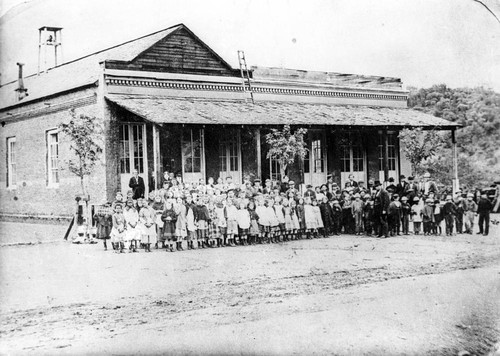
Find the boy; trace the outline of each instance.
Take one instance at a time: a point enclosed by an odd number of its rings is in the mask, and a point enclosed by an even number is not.
[[[401,209],[402,211],[401,204],[398,194],[393,194],[393,201],[389,204],[388,213],[388,217],[389,231],[391,236],[400,235],[401,219],[401,214],[402,216]]]
[[[363,230],[363,216],[364,204],[359,193],[354,194],[354,200],[352,203],[352,213],[355,223],[355,234],[357,235],[361,235]]]
[[[477,205],[477,212],[479,216],[478,225],[479,223],[479,230],[478,234],[482,234],[485,236],[487,236],[489,232],[489,228],[490,212],[493,208],[492,204],[489,200],[485,191],[481,192],[481,197]]]
[[[434,207],[432,206],[433,200],[429,198],[427,199],[426,199],[424,207],[422,211],[422,219],[423,225],[424,235],[430,235],[432,231],[432,225],[434,221]]]
[[[453,234],[453,226],[456,214],[457,214],[457,209],[456,205],[452,202],[452,198],[450,194],[446,198],[446,202],[442,208],[441,211],[443,217],[444,217],[446,228],[446,235],[448,236],[452,236]]]
[[[409,235],[409,221],[411,210],[411,206],[408,202],[408,198],[404,195],[401,200],[401,211],[402,215],[401,217],[402,227],[402,231],[404,235]]]
[[[477,205],[474,201],[472,192],[467,194],[467,199],[464,204],[465,224],[466,233],[471,234],[473,233],[474,219],[475,214],[477,211]]]

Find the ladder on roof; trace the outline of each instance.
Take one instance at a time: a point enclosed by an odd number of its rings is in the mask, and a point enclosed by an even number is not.
[[[242,86],[245,93],[249,91],[250,95],[252,103],[254,103],[254,99],[249,73],[245,56],[244,51],[240,50],[238,50],[238,58],[241,76],[242,78]]]

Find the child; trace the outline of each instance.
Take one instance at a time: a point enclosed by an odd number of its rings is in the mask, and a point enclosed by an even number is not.
[[[215,210],[217,217],[217,225],[219,233],[218,232],[217,239],[217,247],[221,247],[226,244],[227,230],[227,221],[225,215],[225,200],[221,200],[216,204],[216,208]]]
[[[299,235],[299,230],[300,232],[301,228],[297,213],[297,204],[295,200],[291,198],[290,203],[290,212],[292,223],[292,230],[293,228],[292,235],[292,239],[297,239]]]
[[[235,237],[238,233],[237,212],[237,208],[233,205],[233,200],[228,198],[226,204],[225,212],[227,223],[227,237],[229,246],[235,246]]]
[[[366,202],[364,208],[364,220],[365,232],[366,236],[372,236],[373,228],[373,223],[372,223],[374,216],[374,203],[369,194],[367,194],[366,196],[365,194]]]
[[[441,204],[439,199],[435,199],[434,202],[434,216],[433,233],[436,235],[441,235],[442,231],[442,224],[441,224],[443,220],[442,209]]]
[[[321,216],[324,226],[323,231],[323,235],[325,238],[329,236],[332,231],[333,219],[333,213],[332,208],[328,201],[327,195],[323,195],[322,201],[319,207],[320,208]]]
[[[346,192],[344,196],[344,199],[342,205],[342,224],[344,231],[345,234],[352,233],[351,225],[352,215],[352,200],[350,194]]]
[[[197,229],[195,223],[195,214],[194,212],[196,208],[192,197],[189,193],[186,197],[186,215],[187,239],[188,249],[194,249],[194,241],[197,237],[196,232]]]
[[[425,200],[425,204],[422,211],[422,219],[423,225],[424,235],[429,235],[433,232],[432,231],[434,220],[434,208],[432,205],[433,200],[429,198]]]
[[[175,232],[177,216],[171,200],[168,200],[165,204],[165,209],[162,215],[162,221],[164,222],[163,231],[164,237],[166,238],[168,245],[166,251],[174,252],[173,247],[173,241],[176,241]]]
[[[411,207],[406,196],[401,197],[401,213],[402,231],[404,235],[408,235],[409,233],[409,219],[411,211]]]
[[[401,204],[398,194],[394,194],[393,199],[389,205],[388,212],[388,221],[390,236],[400,235],[401,219]]]
[[[314,210],[312,204],[310,203],[312,203],[310,198],[306,198],[304,206],[304,213],[306,228],[306,238],[311,240],[311,236],[314,236],[317,231],[318,226],[317,223]]]
[[[315,220],[317,227],[316,231],[315,232],[315,237],[318,238],[319,236],[319,230],[324,229],[324,224],[321,216],[321,212],[318,204],[318,200],[317,199],[313,199],[312,202],[313,211]]]
[[[256,210],[255,211],[258,218],[257,223],[258,221],[259,231],[258,242],[261,243],[266,240],[269,236],[270,232],[270,221],[269,217],[266,213],[267,211],[265,205],[264,206],[265,203],[263,199],[258,199],[257,202]]]
[[[473,199],[474,195],[472,193],[468,193],[467,196],[467,200],[466,200],[464,205],[465,221],[465,227],[466,233],[471,234],[473,233],[474,219],[475,214],[477,211],[477,205],[474,201]]]
[[[341,228],[342,210],[342,209],[338,200],[334,198],[332,206],[332,217],[333,215],[332,222],[333,220],[332,227],[332,232],[336,235],[340,235]]]
[[[304,198],[300,197],[297,203],[296,210],[297,217],[299,222],[299,230],[297,236],[298,234],[299,239],[303,238],[307,228],[306,225],[305,214],[305,210],[304,205],[305,207],[305,202]]]
[[[415,235],[419,235],[423,217],[423,207],[424,209],[423,201],[418,197],[414,197],[413,202],[414,200],[414,204],[411,208],[411,219],[413,223],[413,231]]]
[[[139,229],[138,224],[139,216],[134,203],[132,199],[128,199],[126,205],[125,210],[123,213],[126,223],[126,230],[125,239],[129,244],[129,252],[137,252],[137,243],[140,239],[140,235],[141,231]]]
[[[290,238],[293,234],[294,226],[293,228],[292,213],[292,209],[290,206],[289,200],[285,198],[284,200],[283,198],[283,211],[285,222],[285,230],[284,241],[289,241]]]
[[[175,226],[176,246],[176,250],[183,251],[182,241],[187,238],[187,228],[186,207],[182,198],[178,197],[176,200],[176,204],[174,208],[177,215],[177,218]],[[190,247],[188,244],[188,250]]]
[[[110,239],[110,236],[112,228],[112,223],[113,211],[110,203],[107,203],[102,206],[98,208],[93,218],[96,220],[96,238],[103,240],[104,250],[107,250],[107,240]],[[112,244],[114,250],[116,245]]]
[[[112,207],[113,211],[116,204],[120,204],[123,208],[124,203],[123,198],[123,193],[122,195],[121,191],[117,191],[119,192],[116,192],[115,199],[113,203],[112,202]]]
[[[277,236],[280,230],[280,225],[276,212],[275,207],[274,209],[275,200],[271,198],[271,199],[267,200],[267,204],[266,213],[269,217],[270,225],[270,231],[269,242],[274,243],[274,242],[278,242],[278,240]]]
[[[245,201],[241,201],[239,205],[239,209],[237,212],[237,220],[239,231],[239,239],[240,245],[247,245],[247,235],[248,237],[251,222],[250,215],[249,211],[247,210],[247,206]]]
[[[249,212],[250,220],[249,240],[249,244],[253,244],[256,243],[258,237],[260,232],[258,224],[259,217],[257,213],[256,212],[256,207],[254,201],[250,201],[247,208]]]
[[[352,207],[352,215],[354,219],[355,223],[355,234],[357,235],[361,235],[363,230],[363,216],[364,204],[359,193],[354,194],[354,200],[351,205]]]
[[[277,196],[274,200],[275,203],[273,207],[274,209],[275,214],[278,220],[279,228],[277,232],[276,233],[276,238],[279,243],[282,239],[282,235],[283,237],[286,233],[286,226],[284,214],[283,207],[281,204],[281,197]]]
[[[194,211],[195,223],[197,227],[198,243],[198,248],[203,248],[208,247],[208,231],[210,220],[208,209],[205,204],[205,198],[199,198],[197,207]]]
[[[160,246],[161,243],[161,248],[165,248],[165,242],[162,231],[163,231],[163,221],[161,220],[161,216],[163,212],[164,208],[164,204],[160,195],[156,195],[154,199],[154,201],[152,205],[152,208],[155,212],[155,224],[157,231],[157,239],[156,248],[157,250]]]
[[[456,208],[457,206],[455,218],[455,222],[457,234],[462,234],[463,232],[463,222],[465,207],[465,201],[461,195],[457,199]]]
[[[212,183],[210,183],[210,177],[209,179],[209,185],[207,185],[207,192],[212,191],[212,193],[209,193],[210,198],[206,198],[208,199],[207,207],[209,215],[209,229],[208,233],[209,243],[209,247],[215,247],[215,242],[216,244],[218,234],[217,229],[218,229],[217,224],[217,217],[215,201],[213,194],[213,189],[209,188],[213,185],[213,177],[211,180]]]
[[[452,236],[453,234],[453,228],[455,217],[457,213],[457,209],[456,205],[452,202],[452,198],[450,194],[446,197],[446,201],[444,205],[441,210],[442,210],[442,216],[444,217],[446,228],[446,235],[448,236]]]
[[[124,253],[124,240],[126,225],[125,218],[122,211],[122,205],[117,203],[114,208],[114,213],[112,217],[112,227],[110,235],[113,247],[116,253],[121,252],[119,253]]]
[[[146,200],[142,200],[142,206],[139,212],[139,219],[142,230],[141,242],[144,244],[145,250],[147,252],[151,252],[151,244],[155,244],[157,236],[156,226],[155,222],[156,214],[155,210],[147,204]]]

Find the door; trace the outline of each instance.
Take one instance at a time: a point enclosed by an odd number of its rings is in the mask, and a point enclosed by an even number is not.
[[[304,161],[304,182],[307,186],[309,184],[315,187],[325,183],[327,174],[326,159],[326,146],[325,133],[322,131],[314,131],[310,130],[309,133],[308,148],[308,152]]]
[[[345,144],[341,145],[340,149],[341,171],[341,185],[344,189],[346,182],[350,181],[349,176],[354,176],[354,181],[358,182],[361,181],[365,181],[366,173],[366,157],[363,146],[360,141],[352,138]]]
[[[219,177],[225,180],[229,175],[235,184],[241,184],[242,180],[241,167],[241,158],[240,135],[239,129],[231,132],[231,134],[227,135],[219,142]]]
[[[396,133],[388,133],[388,157],[389,179],[390,177],[394,178],[395,182],[399,182],[398,169],[398,164],[397,166],[398,158],[398,147],[397,142],[398,138]],[[380,182],[384,182],[384,158],[384,138],[381,132],[379,135],[379,143],[378,147],[379,151],[379,178]]]
[[[139,174],[143,179],[145,184],[145,192],[148,192],[148,184],[149,180],[147,176],[148,169],[147,165],[146,142],[146,125],[142,123],[136,123],[132,124],[121,124],[119,129],[120,141],[120,151],[119,155],[121,191],[124,193],[129,190],[129,181],[134,171],[136,168]]]
[[[205,160],[204,137],[204,130],[196,128],[185,128],[182,133],[181,147],[183,180],[190,183],[199,182],[200,178],[205,183]]]

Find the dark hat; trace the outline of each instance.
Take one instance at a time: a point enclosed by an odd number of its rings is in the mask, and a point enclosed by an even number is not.
[[[374,183],[375,188],[376,187],[381,185],[381,182],[378,180],[377,179]]]
[[[259,182],[260,184],[261,180],[260,179],[256,179],[255,178],[254,183]]]
[[[390,182],[394,182],[394,178],[392,177],[391,177],[387,180]]]
[[[405,179],[406,178],[405,175],[400,175],[400,179]]]

